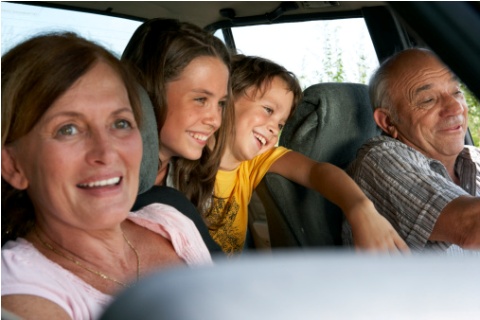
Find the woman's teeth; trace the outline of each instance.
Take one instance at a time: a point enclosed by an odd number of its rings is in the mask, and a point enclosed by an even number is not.
[[[83,184],[79,184],[80,187],[87,187],[91,188],[96,187],[100,187],[114,185],[118,184],[120,181],[120,177],[116,177],[116,178],[107,179]]]

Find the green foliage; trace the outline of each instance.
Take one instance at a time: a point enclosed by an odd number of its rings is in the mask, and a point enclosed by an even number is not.
[[[344,82],[344,75],[345,71],[341,51],[335,41],[328,41],[325,47],[325,53],[323,61],[324,69],[324,74],[317,73],[317,77],[324,82]],[[469,109],[468,113],[469,117],[469,128],[472,135],[475,146],[480,146],[480,101],[462,84],[462,89]],[[358,70],[358,83],[367,83],[367,75],[366,60],[364,55],[360,54],[357,64]],[[330,33],[328,33],[326,37],[330,38]]]
[[[468,113],[469,117],[469,128],[473,138],[475,146],[480,146],[480,105],[479,101],[466,87],[462,85],[462,89],[469,109]]]

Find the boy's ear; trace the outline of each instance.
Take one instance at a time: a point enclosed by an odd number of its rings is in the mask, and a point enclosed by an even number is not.
[[[16,189],[21,190],[25,190],[28,186],[28,180],[19,166],[14,152],[12,148],[8,147],[3,147],[1,151],[1,174],[3,179]]]
[[[378,108],[374,110],[374,119],[378,126],[386,133],[393,138],[395,138],[398,136],[398,132],[396,127],[394,123],[391,121],[391,117],[388,110],[387,110],[383,108]]]

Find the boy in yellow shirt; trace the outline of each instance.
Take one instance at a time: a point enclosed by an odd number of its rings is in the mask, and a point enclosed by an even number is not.
[[[284,68],[264,58],[237,55],[233,59],[231,80],[235,113],[235,121],[234,134],[230,135],[216,178],[212,208],[205,218],[211,235],[227,254],[239,253],[243,248],[247,232],[248,207],[253,191],[267,172],[273,172],[299,184],[316,190],[327,199],[341,208],[352,227],[356,248],[395,251],[408,251],[408,247],[388,222],[377,212],[372,203],[348,175],[341,169],[331,164],[317,162],[301,154],[282,147],[275,147],[281,130],[288,118],[292,115],[302,96],[302,91],[296,77]]]

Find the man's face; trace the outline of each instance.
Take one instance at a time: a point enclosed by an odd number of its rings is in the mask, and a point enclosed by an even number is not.
[[[405,55],[392,69],[391,91],[393,104],[397,111],[397,119],[391,119],[395,128],[393,136],[399,140],[421,152],[428,157],[443,161],[457,156],[464,147],[464,140],[467,128],[467,116],[468,108],[463,93],[457,80],[451,72],[435,57],[428,53],[415,51]]]

